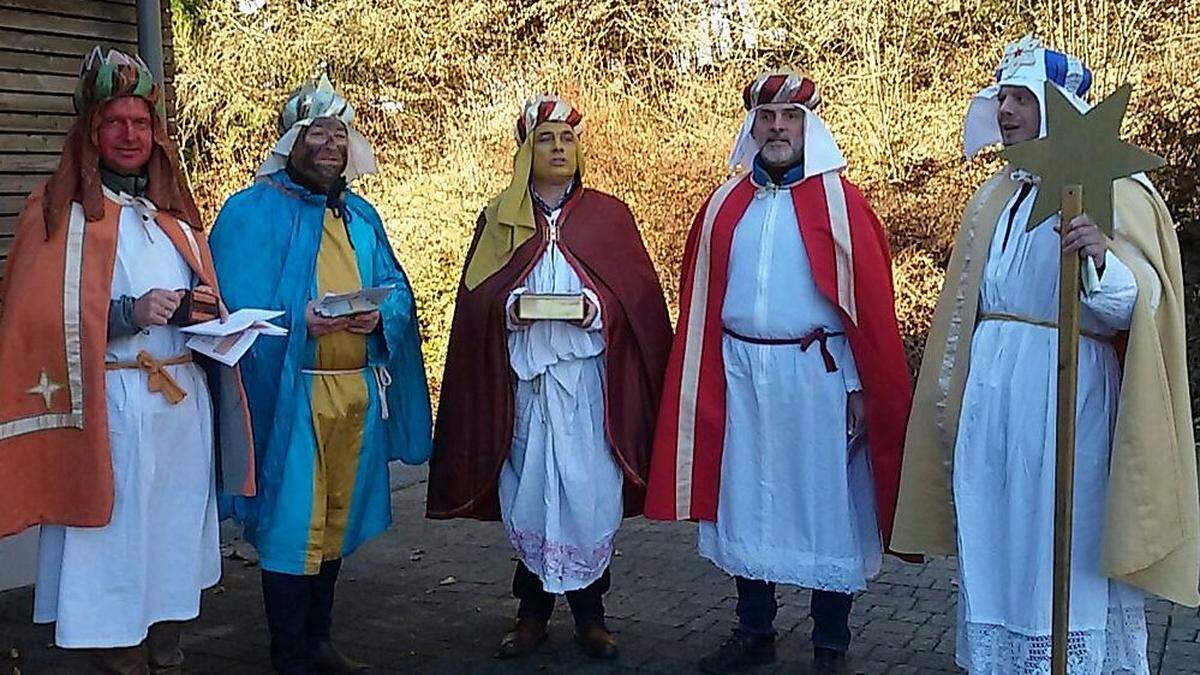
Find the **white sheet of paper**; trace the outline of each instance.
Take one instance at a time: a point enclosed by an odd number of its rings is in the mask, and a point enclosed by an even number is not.
[[[259,336],[265,336],[274,337],[287,335],[287,330],[265,322],[257,322],[249,328],[239,332],[223,336],[197,334],[192,336],[186,343],[186,347],[228,366],[233,366],[241,359],[254,343]]]
[[[381,305],[394,289],[394,286],[384,286],[365,288],[354,292],[338,294],[326,293],[319,302],[314,309],[315,313],[326,318],[334,318],[358,313],[378,310]]]
[[[260,322],[268,322],[283,315],[282,311],[245,308],[231,313],[227,321],[223,323],[218,319],[181,328],[181,332],[197,335],[223,337],[246,330]]]
[[[251,309],[242,309],[230,314],[228,320],[223,323],[218,319],[182,328],[182,332],[190,334],[186,346],[227,366],[233,366],[242,358],[259,336],[285,336],[289,333],[285,328],[272,324],[270,320],[282,316],[285,312],[273,310]]]

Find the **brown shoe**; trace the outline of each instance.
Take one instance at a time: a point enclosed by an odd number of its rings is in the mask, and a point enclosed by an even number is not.
[[[547,622],[526,618],[518,618],[512,630],[504,635],[497,654],[498,658],[512,658],[526,656],[534,652],[548,637]]]
[[[577,629],[576,638],[586,654],[591,658],[608,660],[618,657],[618,650],[615,638],[601,622],[591,622]]]

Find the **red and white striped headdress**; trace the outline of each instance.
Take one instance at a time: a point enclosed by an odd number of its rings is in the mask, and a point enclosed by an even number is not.
[[[794,103],[810,110],[816,110],[821,100],[819,91],[814,81],[805,76],[791,72],[763,73],[743,89],[743,100],[746,111],[752,110],[762,105]]]
[[[847,164],[830,131],[815,111],[821,102],[821,96],[814,80],[791,71],[778,71],[761,74],[743,89],[743,101],[746,111],[746,117],[729,157],[728,164],[730,171],[748,171],[759,148],[751,135],[756,112],[761,106],[774,105],[795,106],[803,109],[806,114],[804,138],[804,172],[806,178],[828,172],[841,170]]]
[[[557,95],[547,94],[527,101],[515,125],[515,137],[518,145],[523,144],[531,131],[541,124],[547,122],[562,122],[571,126],[577,135],[582,133],[583,129],[582,114],[568,102]]]

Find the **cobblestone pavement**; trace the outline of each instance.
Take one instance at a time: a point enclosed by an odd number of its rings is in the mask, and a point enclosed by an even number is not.
[[[509,592],[514,562],[510,547],[499,524],[468,521],[436,522],[422,519],[425,488],[421,471],[405,470],[398,478],[393,498],[396,526],[349,559],[343,569],[335,612],[334,637],[349,655],[371,663],[382,673],[691,673],[700,654],[718,645],[731,629],[735,597],[733,581],[696,555],[694,525],[653,523],[640,518],[626,521],[617,540],[618,554],[613,563],[613,588],[606,598],[609,621],[620,642],[621,656],[615,663],[592,663],[573,642],[569,611],[561,601],[551,626],[551,639],[536,656],[517,662],[495,660],[493,654],[516,609]],[[929,674],[958,672],[953,662],[954,561],[909,565],[888,559],[882,574],[856,600],[851,620],[855,636],[850,655],[853,670],[860,673]],[[201,618],[187,626],[184,645],[191,674],[270,674],[258,569],[241,560],[226,560],[223,583],[205,594]],[[48,627],[30,625],[32,591],[25,589],[0,594],[0,674],[49,675],[87,672],[78,654],[49,647],[53,637]],[[1200,673],[1200,612],[1157,600],[1149,606],[1151,672],[1165,674]],[[811,654],[807,591],[781,586],[779,660],[755,673],[804,673]]]

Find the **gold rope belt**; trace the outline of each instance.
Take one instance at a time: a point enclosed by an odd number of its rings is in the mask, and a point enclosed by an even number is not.
[[[135,362],[106,362],[105,367],[107,371],[124,370],[141,370],[147,374],[148,378],[147,382],[149,391],[163,394],[170,404],[175,405],[185,399],[188,394],[167,371],[166,366],[180,365],[193,362],[192,354],[190,351],[179,356],[164,360],[157,360],[145,350],[140,350]]]
[[[978,322],[989,321],[1004,321],[1020,323],[1058,330],[1058,326],[1057,322],[1041,320],[1000,312],[986,312],[979,315]],[[1104,335],[1081,328],[1080,335],[1101,342],[1112,343],[1112,336]]]

